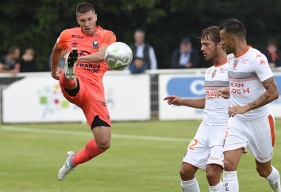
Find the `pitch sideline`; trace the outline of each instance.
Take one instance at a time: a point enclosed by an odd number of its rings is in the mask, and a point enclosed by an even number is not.
[[[53,134],[72,135],[91,136],[91,132],[70,131],[61,130],[45,129],[28,128],[9,126],[1,126],[1,129],[7,131],[27,132],[34,133],[42,133]],[[191,140],[192,139],[174,138],[165,137],[147,136],[130,135],[116,134],[111,134],[112,138],[116,138],[133,139],[147,140],[158,141],[165,141],[184,142],[190,142]]]

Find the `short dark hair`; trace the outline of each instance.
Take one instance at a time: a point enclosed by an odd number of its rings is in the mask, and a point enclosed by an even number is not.
[[[186,45],[191,43],[190,39],[188,37],[184,37],[183,39],[182,37],[181,44],[182,44]]]
[[[78,13],[82,13],[83,14],[88,12],[91,11],[95,12],[95,9],[93,5],[89,3],[85,2],[84,2],[80,4],[79,4],[76,9],[76,16]]]
[[[227,19],[221,22],[220,26],[219,24],[219,29],[222,30],[224,29],[227,33],[231,33],[236,35],[241,38],[246,38],[246,30],[243,24],[242,23],[242,22],[235,18],[231,18]]]
[[[8,49],[8,54],[12,54],[16,52],[16,50],[19,50],[19,48],[15,46],[13,46]]]
[[[267,42],[267,46],[271,44],[276,46],[277,48],[278,46],[278,41],[275,39],[269,39]]]
[[[207,28],[202,30],[202,35],[200,37],[201,40],[206,39],[206,40],[210,39],[211,40],[216,44],[217,44],[221,41],[220,34],[220,30],[218,26],[210,26]]]
[[[145,31],[141,29],[136,29],[134,33],[141,33],[145,35]]]

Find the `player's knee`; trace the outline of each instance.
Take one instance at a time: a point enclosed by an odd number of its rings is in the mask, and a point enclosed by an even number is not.
[[[97,145],[100,149],[105,151],[105,150],[109,149],[111,144],[110,139],[103,139],[95,142],[97,142]]]
[[[237,167],[237,163],[226,160],[224,160],[224,170],[227,171],[236,171]]]
[[[267,169],[266,168],[257,166],[256,169],[258,173],[260,176],[265,178],[269,176],[271,172],[271,170]]]
[[[211,181],[219,180],[220,179],[221,171],[212,170],[208,170],[206,173],[207,180],[210,182]]]
[[[190,180],[194,178],[194,176],[193,172],[188,170],[185,166],[181,166],[183,167],[181,168],[179,174],[180,172],[181,179],[185,181],[188,180]]]

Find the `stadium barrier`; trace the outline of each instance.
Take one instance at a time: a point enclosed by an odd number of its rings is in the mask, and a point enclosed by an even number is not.
[[[179,107],[167,105],[163,98],[168,95],[177,95],[184,98],[195,98],[204,97],[204,76],[206,69],[175,69],[173,70],[164,69],[160,70],[148,70],[141,74],[132,74],[128,71],[107,71],[103,79],[105,94],[105,98],[111,117],[112,121],[136,121],[159,120],[176,120],[201,119],[203,115],[203,110],[184,107]],[[58,82],[51,77],[50,72],[40,72],[36,73],[0,74],[1,106],[1,123],[8,123],[62,122],[86,122],[85,118],[81,109],[70,103],[63,97]],[[281,114],[280,110],[281,104],[281,97],[271,103],[270,107],[275,117],[280,118]],[[281,70],[277,68],[273,70],[278,87],[281,94]]]

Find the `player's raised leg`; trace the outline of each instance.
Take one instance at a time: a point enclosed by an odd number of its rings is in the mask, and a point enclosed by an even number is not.
[[[102,153],[106,151],[110,146],[111,131],[111,127],[107,126],[98,126],[94,128],[93,127],[92,132],[93,134],[95,139],[92,139],[87,142],[85,147],[77,153],[70,151],[67,154],[66,160],[64,164],[61,168],[58,173],[58,180],[62,180],[67,176],[70,171],[74,169],[77,165],[82,164],[88,161]]]
[[[78,57],[78,53],[77,49],[74,48],[66,55],[65,64],[63,73],[61,73],[59,79],[61,87],[68,89],[75,89],[77,86],[77,82],[74,71],[74,66],[76,62]]]
[[[68,174],[69,172],[75,168],[75,166],[72,162],[72,158],[74,157],[75,153],[74,151],[69,151],[68,153],[67,151],[66,160],[64,164],[61,168],[58,173],[58,180],[60,181],[64,179]]]
[[[89,140],[86,145],[85,148],[80,151],[75,155],[73,159],[73,163],[75,166],[86,162],[97,156],[102,153],[106,151],[110,146],[111,131],[111,127],[105,126],[99,126],[92,129],[92,131],[95,138],[96,139]]]

